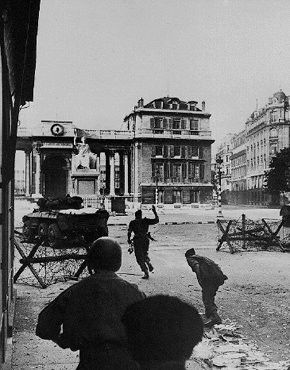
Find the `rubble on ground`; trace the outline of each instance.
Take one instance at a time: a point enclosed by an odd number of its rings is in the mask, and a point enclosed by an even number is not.
[[[224,324],[216,325],[211,330],[206,330],[202,342],[195,347],[192,357],[198,362],[203,369],[215,369],[230,370],[234,369],[255,370],[287,370],[290,366],[290,362],[283,361],[275,362],[271,361],[267,356],[260,352],[254,344],[241,335],[239,328],[235,323],[232,323],[226,319]]]

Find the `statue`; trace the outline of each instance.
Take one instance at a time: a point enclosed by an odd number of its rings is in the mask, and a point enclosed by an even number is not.
[[[78,153],[75,158],[75,165],[76,169],[95,169],[96,167],[96,155],[92,153],[89,146],[86,142],[84,137],[81,138],[81,143],[77,144]]]

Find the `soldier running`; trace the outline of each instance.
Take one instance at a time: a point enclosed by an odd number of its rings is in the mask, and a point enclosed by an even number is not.
[[[134,247],[134,251],[137,263],[138,263],[144,273],[143,279],[148,279],[149,277],[148,268],[151,273],[154,269],[150,261],[148,254],[149,248],[149,240],[153,240],[148,231],[150,225],[158,224],[159,218],[157,214],[155,206],[153,204],[152,208],[155,218],[153,219],[146,218],[142,218],[142,210],[135,211],[135,220],[133,220],[129,223],[128,234],[128,242],[130,246],[133,240]],[[133,238],[131,241],[131,233],[134,232]]]
[[[217,307],[215,303],[215,296],[219,286],[224,284],[224,281],[228,279],[226,275],[224,275],[222,271],[218,265],[210,259],[205,257],[201,256],[195,254],[195,250],[193,248],[186,251],[185,256],[187,260],[188,265],[191,267],[192,271],[196,273],[197,279],[202,289],[202,299],[204,304],[205,310],[205,314],[207,319],[204,325],[211,328],[214,324],[220,324],[223,322],[217,312]]]

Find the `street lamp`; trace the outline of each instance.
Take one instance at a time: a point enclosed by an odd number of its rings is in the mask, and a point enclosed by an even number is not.
[[[106,186],[104,177],[102,175],[101,178],[101,189],[102,203],[104,207],[105,205],[105,190]]]
[[[221,165],[223,162],[223,161],[221,157],[222,156],[218,156],[218,157],[216,160],[218,172],[218,182],[217,186],[218,204],[218,213],[217,217],[223,217],[222,211],[221,196]]]
[[[155,191],[155,204],[157,207],[158,201],[158,182],[160,174],[159,170],[156,170],[155,175],[156,186]]]

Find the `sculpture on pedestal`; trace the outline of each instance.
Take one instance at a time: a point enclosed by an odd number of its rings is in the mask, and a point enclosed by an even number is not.
[[[75,166],[76,170],[92,169],[96,169],[96,154],[92,153],[89,146],[86,142],[85,137],[81,137],[81,144],[80,142],[77,146],[78,153],[75,157]]]

